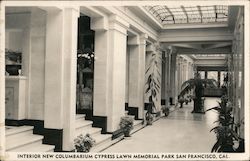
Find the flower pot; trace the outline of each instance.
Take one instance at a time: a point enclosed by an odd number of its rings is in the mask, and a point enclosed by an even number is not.
[[[130,130],[124,130],[124,132],[123,132],[125,137],[130,137],[131,135],[130,134]]]
[[[169,114],[169,108],[164,108],[162,112],[163,112],[165,116],[168,116]]]
[[[147,121],[147,125],[152,125],[152,121]]]

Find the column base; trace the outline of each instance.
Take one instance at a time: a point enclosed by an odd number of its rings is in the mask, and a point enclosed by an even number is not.
[[[127,110],[129,115],[134,115],[136,120],[138,119],[138,107],[125,107],[125,110]]]

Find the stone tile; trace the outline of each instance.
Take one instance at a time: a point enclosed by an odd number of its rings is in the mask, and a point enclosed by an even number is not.
[[[107,149],[103,152],[122,152],[131,153],[138,152],[136,153],[145,152],[162,152],[166,153],[179,152],[187,152],[194,153],[196,152],[201,153],[210,152],[212,147],[215,142],[216,138],[213,132],[209,132],[211,128],[215,126],[213,123],[217,118],[217,114],[211,110],[205,114],[192,114],[191,112],[193,109],[193,103],[186,105],[181,109],[174,110],[168,117],[162,117],[158,122],[154,122],[152,126],[148,126],[134,134],[129,138],[127,138]],[[210,98],[206,98],[205,103],[205,109],[210,108],[217,105],[217,99]]]

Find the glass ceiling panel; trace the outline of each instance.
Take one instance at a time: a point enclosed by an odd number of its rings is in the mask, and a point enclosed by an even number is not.
[[[153,16],[157,18],[157,20],[161,22],[163,25],[168,24],[175,24],[194,23],[208,23],[223,22],[227,22],[228,8],[228,6],[220,6],[216,5],[212,6],[186,6],[174,7],[162,6],[158,5],[156,6],[145,6],[145,9],[150,12]]]

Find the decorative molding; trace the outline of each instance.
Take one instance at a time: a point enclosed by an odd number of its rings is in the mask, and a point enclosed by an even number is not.
[[[129,27],[129,23],[125,21],[125,20],[118,16],[113,14],[113,16],[112,14],[109,18],[109,29],[114,30],[116,30],[126,35],[127,35],[127,31]]]

